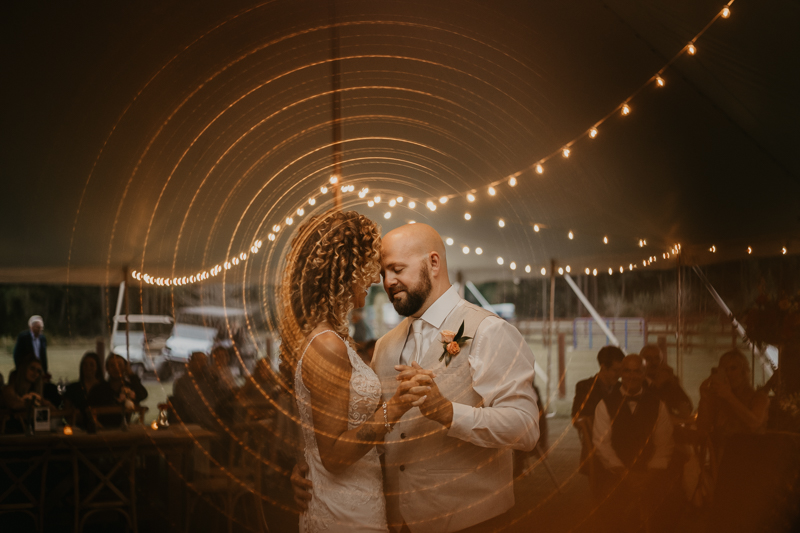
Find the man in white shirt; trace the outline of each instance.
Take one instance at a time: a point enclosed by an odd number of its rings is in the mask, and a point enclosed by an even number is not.
[[[614,479],[606,489],[613,492],[606,514],[617,522],[613,527],[618,531],[624,531],[628,526],[633,531],[638,530],[640,519],[651,520],[654,510],[664,502],[664,491],[658,488],[666,486],[666,473],[674,448],[671,418],[666,406],[654,392],[645,387],[645,363],[642,357],[634,354],[626,356],[622,363],[621,383],[598,404],[595,412],[592,438],[597,455],[605,469],[614,474]]]
[[[409,410],[384,438],[384,471],[388,523],[393,532],[434,533],[502,531],[508,511],[514,504],[512,462],[512,450],[532,451],[539,436],[537,403],[533,389],[534,356],[518,330],[492,313],[463,300],[449,281],[444,243],[435,229],[424,224],[405,225],[385,235],[381,244],[384,287],[397,312],[407,318],[378,341],[372,365],[382,382],[384,398],[391,397],[399,381],[420,373],[427,374],[432,388],[421,408]],[[297,501],[311,496],[301,489],[310,485],[299,478],[296,470],[292,477]],[[455,335],[463,328],[462,339]]]

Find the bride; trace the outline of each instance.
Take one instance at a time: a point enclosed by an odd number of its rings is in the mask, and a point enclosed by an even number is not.
[[[330,213],[310,219],[298,231],[288,257],[281,290],[284,307],[281,319],[281,358],[294,373],[294,389],[305,446],[305,458],[315,494],[300,518],[300,531],[308,533],[321,531],[354,533],[387,531],[381,467],[376,446],[407,410],[422,403],[430,387],[419,385],[414,379],[401,382],[389,402],[381,402],[381,383],[376,375],[357,354],[348,332],[347,315],[353,309],[363,307],[369,286],[380,281],[380,244],[379,229],[375,223],[354,211]]]

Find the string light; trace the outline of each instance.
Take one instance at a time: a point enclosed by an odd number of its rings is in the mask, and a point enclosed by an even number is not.
[[[338,183],[338,177],[335,175],[331,175],[329,180],[330,184],[334,185]]]
[[[384,214],[384,218],[386,219],[390,219],[391,217],[391,212],[385,212]]]
[[[716,252],[716,248],[713,244],[709,249],[709,250],[711,253],[715,253]]]
[[[463,254],[469,254],[470,248],[467,246],[463,246],[462,249]]]
[[[273,233],[270,233],[268,236],[268,240],[273,241],[275,241],[276,237]]]
[[[563,275],[564,271],[563,268],[559,267],[558,271],[559,275]]]
[[[389,205],[390,207],[394,207],[396,204],[397,203],[395,199],[393,199],[389,201]]]
[[[309,205],[314,206],[316,202],[316,199],[312,197],[308,200]]]
[[[277,225],[277,224],[272,227],[273,231],[274,232],[276,233],[280,231],[280,225]]]
[[[586,275],[589,275],[590,274],[590,270],[587,266],[584,271]]]
[[[294,222],[292,217],[287,217],[285,221],[287,225],[292,225],[293,223]]]
[[[505,226],[505,223],[503,219],[500,219],[498,222],[499,227],[501,227],[501,228]]]
[[[540,230],[540,228],[538,224],[534,224],[533,228],[535,232],[539,232]]]
[[[464,214],[465,221],[466,220],[470,220],[471,218],[471,214],[467,212],[467,213]]]
[[[404,201],[404,197],[400,196],[399,195],[396,199],[397,203],[402,203]]]
[[[526,273],[530,273],[531,271],[531,267],[530,265],[526,265],[525,267],[525,271]]]
[[[604,236],[603,240],[604,244],[608,244],[608,237],[606,236]]]
[[[594,275],[592,276],[597,276],[597,269],[593,269],[592,274]]]
[[[475,197],[472,193],[468,193],[467,195],[467,199],[469,202],[473,202],[475,201]]]
[[[490,196],[494,196],[496,195],[496,191],[494,187],[490,186],[488,189],[488,193]]]
[[[412,201],[409,201],[408,206],[409,208],[414,209],[416,206],[416,202]]]
[[[439,203],[442,204],[446,204],[448,200],[448,198],[447,196],[443,196],[439,198]]]
[[[502,257],[498,257],[497,259],[497,263],[500,265],[503,265],[504,263],[504,259]]]
[[[298,216],[303,216],[304,214],[305,213],[303,208],[298,208],[296,212]]]
[[[752,254],[752,249],[749,245],[747,248],[747,252],[748,254]]]
[[[540,271],[541,275],[546,275],[546,270],[543,266]]]
[[[569,158],[571,152],[569,148],[565,147],[562,150],[562,156],[565,158]]]
[[[511,262],[509,266],[511,270],[516,270],[516,264],[515,262]]]
[[[621,274],[622,273],[624,272],[624,267],[622,266],[621,265],[619,269]]]
[[[596,138],[598,134],[598,130],[594,127],[590,129],[589,134],[590,139],[594,139]]]
[[[787,249],[786,247],[782,247],[781,252],[784,255],[786,255],[788,250]]]
[[[369,200],[367,203],[367,204],[369,207],[373,207],[374,206],[374,202],[373,200]]]
[[[328,188],[326,186],[322,186],[320,187],[320,191],[322,194],[326,194],[328,192]]]
[[[571,241],[572,239],[573,241],[574,235],[572,231],[569,231],[568,236],[568,237]]]
[[[543,175],[544,170],[543,166],[540,164],[536,164],[535,169],[536,173],[541,175],[542,173]]]
[[[476,255],[481,255],[483,252],[482,248],[478,247],[474,249],[476,250],[475,251]]]
[[[695,55],[697,51],[697,49],[693,42],[691,42],[687,45],[686,49],[689,55]]]
[[[609,275],[613,275],[613,271],[612,268],[609,268],[608,271]]]
[[[625,116],[629,115],[631,113],[631,109],[629,105],[626,103],[622,106],[621,111],[622,115]]]
[[[429,210],[434,211],[436,210],[436,206],[432,201],[428,201],[427,204],[426,204],[429,209]]]
[[[416,221],[415,220],[411,220],[407,223],[410,225],[412,225],[416,223]]]
[[[723,8],[720,14],[721,17],[725,19],[729,18],[731,12],[730,11],[729,6],[728,8],[727,6]]]
[[[446,244],[449,245],[453,245],[454,241],[452,238],[448,237],[446,240]]]
[[[660,75],[656,75],[655,80],[657,86],[660,87],[664,87],[665,85],[665,81]]]
[[[517,185],[517,181],[516,178],[513,177],[509,179],[509,186],[513,187]]]
[[[373,199],[374,203],[377,204],[381,202],[381,197],[379,196],[375,196]]]
[[[565,269],[566,272],[569,273],[571,272],[571,269],[569,265],[567,265]]]

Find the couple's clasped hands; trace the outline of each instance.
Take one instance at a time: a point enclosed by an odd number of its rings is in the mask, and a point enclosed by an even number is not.
[[[424,369],[416,362],[412,362],[411,366],[403,365],[396,365],[394,369],[399,372],[396,378],[400,383],[396,392],[388,404],[389,406],[394,402],[400,413],[396,420],[413,407],[418,407],[424,416],[441,424],[448,428],[452,420],[452,404],[442,394],[434,380],[435,376],[434,371]]]

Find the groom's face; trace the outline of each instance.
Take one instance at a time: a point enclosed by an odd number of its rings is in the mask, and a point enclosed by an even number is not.
[[[383,271],[384,287],[388,296],[396,311],[403,316],[412,316],[420,310],[432,291],[432,284],[428,267],[425,258],[417,261],[405,262],[393,262],[386,265]]]

